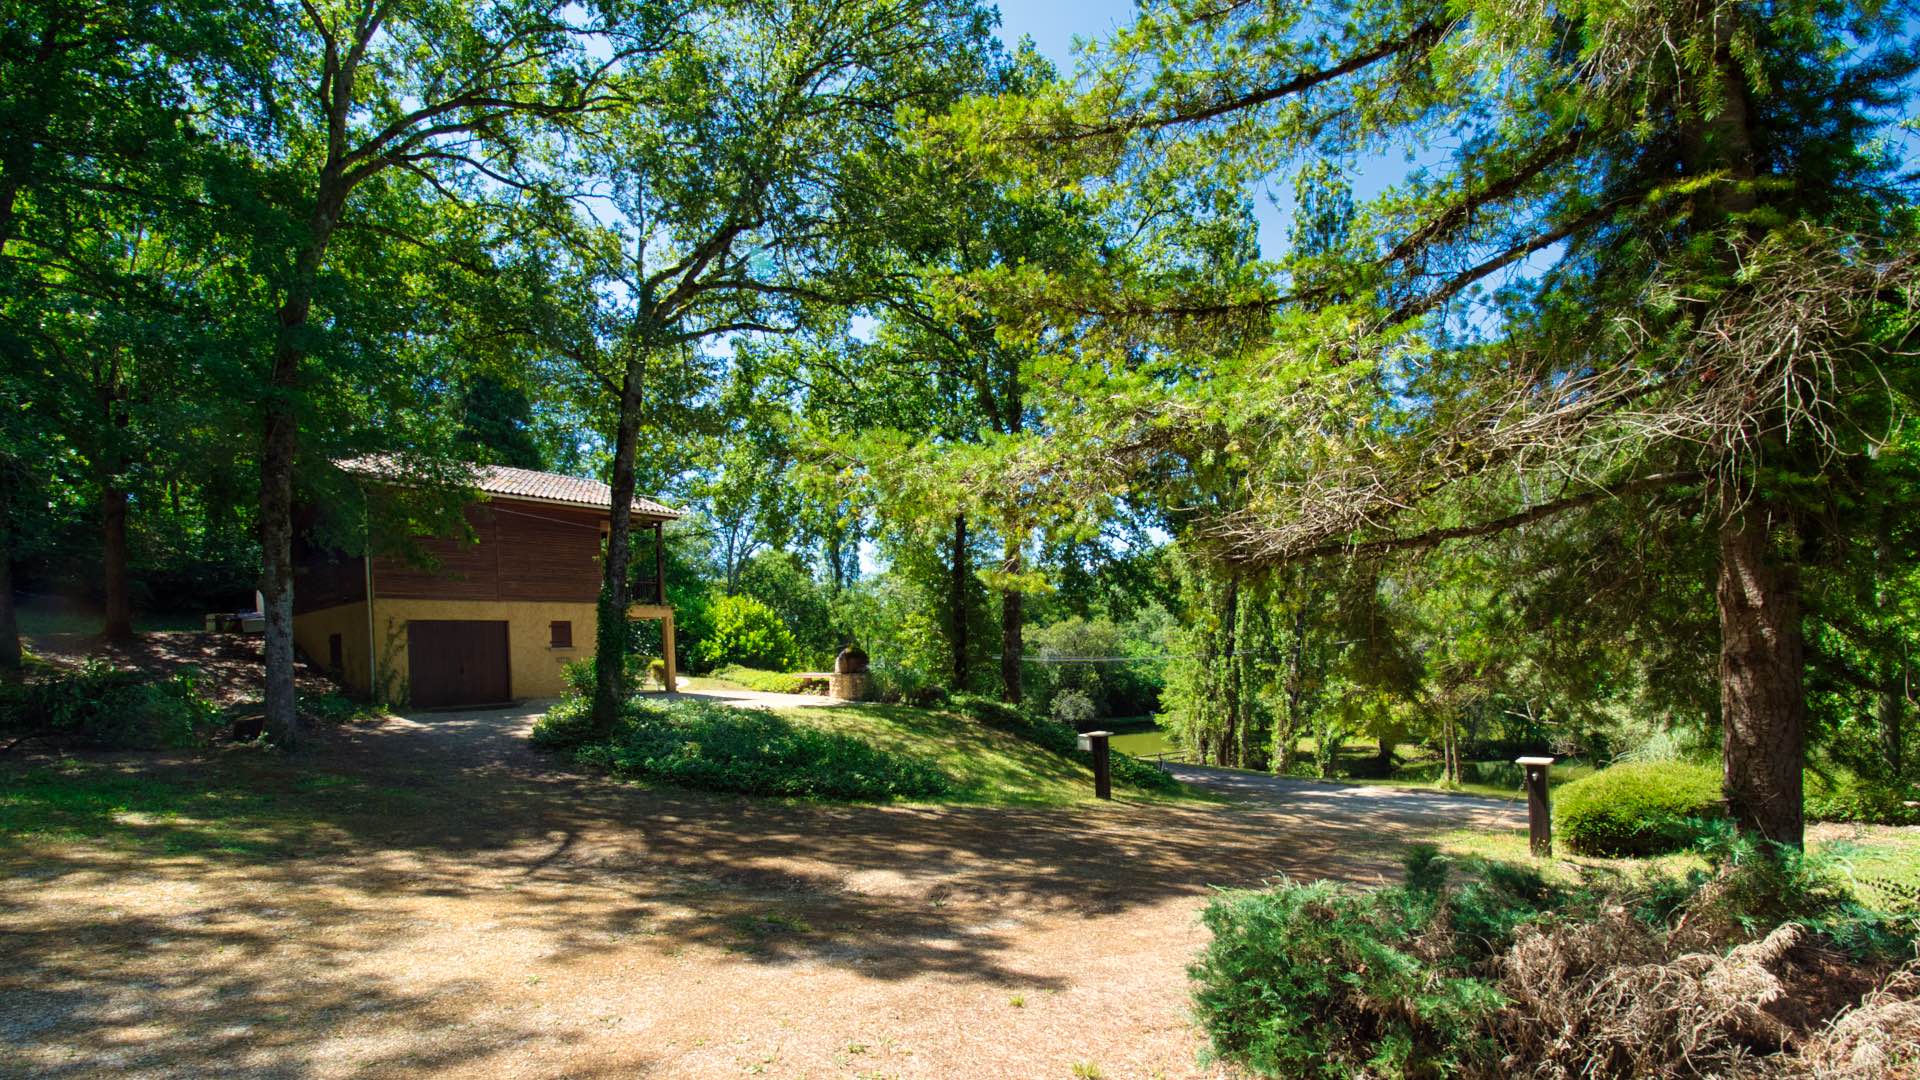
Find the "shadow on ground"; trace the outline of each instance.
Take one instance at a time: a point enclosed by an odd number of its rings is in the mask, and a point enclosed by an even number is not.
[[[1017,989],[1042,995],[1096,989],[1171,1019],[1160,1040],[1191,1061],[1190,1038],[1179,1021],[1180,971],[1193,946],[1192,916],[1211,886],[1253,884],[1279,874],[1376,880],[1391,866],[1393,841],[1445,814],[1451,826],[1516,821],[1511,809],[1463,801],[1442,809],[1355,799],[1338,788],[1253,792],[1232,805],[1118,805],[1081,808],[852,806],[786,803],[626,785],[581,775],[523,740],[538,707],[429,715],[343,729],[294,758],[235,753],[204,760],[100,759],[64,766],[133,776],[160,809],[48,808],[49,820],[95,840],[15,839],[0,847],[0,1039],[19,1050],[24,1074],[197,1071],[212,1061],[274,1077],[374,1072],[453,1073],[536,1061],[541,1072],[645,1071],[658,1055],[672,1076],[738,1073],[718,1043],[749,1024],[731,1010],[793,1015],[788,1032],[752,1036],[791,1048],[812,1017],[819,1059],[836,1030],[885,1021],[902,1033],[954,1022],[955,1009]],[[1112,944],[1124,932],[1138,958]]]

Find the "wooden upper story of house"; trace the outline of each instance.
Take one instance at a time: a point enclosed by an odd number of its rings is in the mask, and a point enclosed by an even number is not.
[[[389,554],[374,555],[370,569],[361,556],[343,555],[304,541],[296,552],[295,611],[301,613],[366,600],[369,586],[383,599],[594,603],[598,598],[603,576],[601,558],[609,525],[611,492],[607,484],[575,477],[501,466],[473,466],[472,486],[481,498],[462,508],[467,530],[413,539],[420,560]],[[632,503],[633,528],[655,532],[653,575],[634,579],[630,592],[636,604],[664,604],[658,541],[660,527],[683,514],[652,499],[637,496]],[[360,458],[342,466],[377,483],[394,482],[391,474]]]

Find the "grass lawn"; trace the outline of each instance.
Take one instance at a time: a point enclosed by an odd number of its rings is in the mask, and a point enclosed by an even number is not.
[[[777,672],[734,665],[720,669],[708,677],[694,681],[714,688],[727,689],[745,689],[769,693],[800,693],[806,680],[799,674]]]
[[[1826,824],[1808,826],[1808,852],[1829,865],[1864,905],[1884,909],[1912,899],[1920,884],[1920,828]],[[1569,855],[1562,848],[1551,858],[1536,861],[1529,853],[1526,829],[1506,831],[1458,830],[1442,832],[1423,838],[1450,854],[1536,865],[1548,878],[1572,885],[1585,873],[1617,874],[1630,879],[1652,871],[1675,875],[1706,867],[1702,858],[1689,852],[1654,857],[1613,859]]]
[[[826,708],[781,710],[781,715],[795,723],[856,736],[883,749],[917,756],[932,762],[959,782],[963,791],[957,802],[1011,805],[1061,805],[1094,801],[1092,771],[1076,761],[1052,752],[1034,742],[984,724],[966,715],[935,708],[859,703]],[[1169,796],[1139,792],[1115,783],[1115,801],[1165,801]],[[1202,798],[1198,792],[1174,798]]]
[[[417,789],[377,786],[360,777],[304,768],[268,751],[236,750],[208,763],[182,763],[178,768],[139,759],[71,758],[0,773],[0,849],[23,844],[92,841],[159,854],[220,853],[258,858],[308,851],[345,840],[358,829],[340,826],[398,818],[422,809],[429,797]]]
[[[103,620],[99,614],[54,613],[24,609],[17,612],[19,632],[23,637],[52,634],[100,634]],[[135,633],[148,633],[166,631],[199,631],[204,629],[204,616],[196,613],[136,613],[132,620]]]

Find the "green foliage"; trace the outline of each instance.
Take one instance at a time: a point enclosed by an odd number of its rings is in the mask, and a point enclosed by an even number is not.
[[[694,662],[708,669],[735,663],[746,667],[786,671],[796,663],[798,650],[791,633],[773,610],[758,600],[745,596],[726,596],[712,606],[710,631],[694,650]]]
[[[927,707],[949,700],[948,690],[931,675],[916,667],[891,663],[875,664],[869,671],[871,693],[875,700],[888,703]]]
[[[798,556],[790,552],[763,552],[748,561],[739,574],[738,593],[761,602],[774,612],[788,629],[793,641],[793,666],[824,669],[840,643],[834,628],[830,600],[826,587],[816,579]]]
[[[379,709],[353,699],[337,692],[329,692],[318,695],[301,697],[299,707],[302,713],[323,724],[338,725],[365,718],[383,715]]]
[[[1190,971],[1197,1015],[1217,1055],[1273,1077],[1442,1076],[1485,1054],[1483,1024],[1506,1003],[1492,981],[1474,972],[1511,941],[1516,927],[1538,917],[1557,897],[1538,877],[1506,868],[1457,890],[1446,888],[1447,866],[1428,849],[1416,849],[1410,858],[1407,885],[1365,891],[1327,881],[1224,892],[1209,905],[1202,918],[1213,938]]]
[[[563,703],[559,720],[550,713],[535,735],[545,746],[575,746],[578,760],[605,768],[618,775],[710,790],[748,794],[860,801],[937,798],[954,793],[953,783],[939,768],[908,754],[884,750],[855,737],[805,726],[770,711],[730,708],[696,699],[665,702],[638,699],[629,702],[619,727],[604,741],[584,742],[576,708]]]
[[[592,696],[597,678],[595,657],[586,657],[562,665],[562,679],[572,693]]]
[[[1510,1076],[1514,1060],[1552,1057],[1560,1075],[1626,1075],[1627,1044],[1672,1036],[1697,1050],[1731,1041],[1736,1062],[1757,1051],[1744,1030],[1718,1031],[1697,1012],[1700,994],[1720,993],[1717,974],[1701,966],[1735,962],[1728,951],[1792,923],[1819,945],[1880,967],[1911,959],[1920,914],[1870,911],[1851,900],[1832,868],[1789,849],[1762,847],[1719,822],[1702,845],[1709,866],[1682,877],[1655,875],[1633,880],[1593,874],[1566,888],[1547,882],[1531,867],[1465,858],[1456,868],[1425,844],[1409,849],[1405,884],[1366,890],[1325,881],[1222,894],[1202,916],[1214,937],[1192,969],[1197,1012],[1216,1053],[1267,1077]]]
[[[1131,622],[1118,623],[1106,618],[1085,618],[1075,615],[1031,630],[1026,636],[1027,653],[1036,661],[1027,668],[1022,693],[1043,710],[1052,712],[1055,695],[1071,692],[1086,698],[1097,717],[1146,716],[1160,709],[1163,675],[1167,613],[1157,605],[1150,605]],[[1071,663],[1072,658],[1101,658],[1099,662]],[[1110,658],[1140,657],[1130,662]]]
[[[573,691],[559,700],[533,725],[529,738],[537,745],[555,749],[572,749],[582,746],[601,733],[594,724],[591,705],[593,683],[590,670],[583,686],[575,682]],[[569,665],[570,682],[577,665]]]
[[[562,679],[570,692],[592,695],[597,676],[597,656],[588,656],[562,665]],[[664,680],[664,661],[629,650],[624,657],[629,692],[642,689],[641,678],[643,674],[653,677],[657,683]]]
[[[184,669],[160,680],[140,671],[116,669],[95,659],[76,671],[55,673],[28,683],[15,702],[0,713],[0,727],[14,735],[45,734],[67,744],[113,749],[160,749],[192,747],[208,741],[221,727],[221,711],[200,691],[200,674],[193,669]]]
[[[1651,878],[1645,883],[1640,904],[1643,914],[1672,925],[1682,914],[1693,927],[1731,939],[1756,939],[1782,923],[1796,923],[1857,959],[1896,962],[1911,958],[1920,935],[1920,906],[1908,904],[1904,910],[1878,910],[1861,903],[1849,886],[1846,848],[1816,854],[1739,835],[1724,819],[1707,822],[1695,847],[1708,864],[1677,879]]]
[[[1656,854],[1684,849],[1700,834],[1699,820],[1720,813],[1721,777],[1713,768],[1679,762],[1624,763],[1557,788],[1553,796],[1555,833],[1573,850],[1582,854],[1609,856]]]
[[[1920,825],[1920,806],[1909,805],[1920,801],[1920,788],[1913,784],[1890,780],[1875,782],[1849,770],[1842,770],[1827,774],[1808,772],[1806,778],[1805,804],[1808,820],[1818,821],[1889,825]]]
[[[534,470],[546,470],[547,462],[535,435],[533,406],[526,391],[489,372],[479,372],[467,380],[460,397],[460,427],[455,444],[463,455],[474,461]]]
[[[1084,691],[1077,689],[1067,689],[1056,694],[1053,698],[1049,710],[1053,719],[1057,722],[1076,729],[1083,727],[1095,719],[1096,709],[1092,699]]]
[[[714,677],[737,683],[750,689],[763,692],[789,694],[800,693],[806,680],[797,675],[762,670],[736,665],[730,665],[713,672]]]

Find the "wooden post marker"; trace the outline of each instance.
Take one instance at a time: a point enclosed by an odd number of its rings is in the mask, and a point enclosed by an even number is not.
[[[1078,738],[1078,748],[1092,752],[1096,796],[1101,799],[1111,800],[1111,769],[1109,740],[1112,733],[1108,731],[1094,731],[1080,734]]]
[[[1549,857],[1552,853],[1552,847],[1548,771],[1555,759],[1550,756],[1522,756],[1515,761],[1525,768],[1525,786],[1528,798],[1530,850],[1535,857]]]

